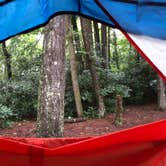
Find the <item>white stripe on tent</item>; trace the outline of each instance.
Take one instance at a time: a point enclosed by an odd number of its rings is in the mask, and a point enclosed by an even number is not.
[[[163,40],[150,37],[146,36],[142,36],[133,34],[128,34],[130,37],[140,49],[152,63],[163,75],[166,79],[166,40]]]

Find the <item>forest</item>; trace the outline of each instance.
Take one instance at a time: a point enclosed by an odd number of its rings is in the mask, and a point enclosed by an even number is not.
[[[48,137],[63,137],[66,131],[70,137],[74,135],[76,124],[80,125],[80,129],[78,136],[85,127],[86,123],[91,127],[91,122],[94,122],[93,131],[88,133],[91,135],[95,134],[97,126],[103,125],[110,132],[114,130],[108,128],[113,125],[119,129],[132,126],[131,120],[137,115],[148,118],[148,122],[166,118],[166,87],[165,83],[125,38],[121,32],[106,25],[82,17],[69,15],[62,15],[54,18],[44,27],[35,30],[29,33],[18,35],[1,43],[0,46],[0,135],[3,135],[6,130],[6,135],[26,136],[25,132],[33,128],[33,134],[27,136]],[[15,132],[16,128],[24,127],[24,135]],[[124,120],[125,114],[129,114],[129,117]],[[101,128],[99,133],[103,134],[103,129]],[[107,123],[103,120],[107,118]],[[144,108],[144,112],[140,111]],[[12,132],[9,135],[8,131]],[[65,127],[66,122],[68,126]]]

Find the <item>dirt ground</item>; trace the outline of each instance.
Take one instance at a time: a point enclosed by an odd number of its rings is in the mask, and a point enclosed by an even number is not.
[[[166,111],[157,111],[157,106],[153,104],[149,104],[151,105],[135,106],[128,106],[126,107],[122,117],[123,117],[123,124],[119,126],[116,126],[112,123],[115,115],[113,114],[109,114],[103,119],[90,119],[86,121],[77,123],[65,123],[65,137],[70,137],[89,136],[93,136],[102,135],[116,131],[132,127],[139,125],[164,119],[166,119]],[[18,122],[13,124],[12,127],[5,129],[0,129],[0,135],[2,136],[27,137],[35,137],[35,122],[33,121],[21,121],[23,122]]]

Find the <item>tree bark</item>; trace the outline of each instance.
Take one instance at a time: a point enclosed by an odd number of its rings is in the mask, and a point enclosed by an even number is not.
[[[80,35],[78,27],[80,26],[77,22],[77,18],[76,16],[72,16],[72,24],[74,32],[74,40],[76,51],[76,55],[77,55],[76,59],[80,62],[78,70],[79,68],[81,71],[86,68],[86,63],[84,59],[84,57],[82,53],[83,51],[82,36]]]
[[[117,45],[117,38],[115,30],[113,32],[113,43],[114,47],[113,58],[115,62],[116,66],[118,70],[120,69],[119,60],[118,50]]]
[[[158,109],[161,110],[166,110],[166,87],[165,83],[159,75],[158,78]]]
[[[96,54],[97,56],[101,56],[101,52],[100,43],[100,36],[98,23],[95,21],[93,21],[94,33],[95,46]]]
[[[56,17],[50,21],[48,25],[46,26],[44,40],[44,52],[42,72],[42,76],[40,82],[40,83],[39,106],[37,120],[37,136],[40,137],[61,137],[63,136],[64,124],[64,101],[65,79],[65,43],[66,27],[67,17],[63,15]]]
[[[84,116],[83,115],[83,107],[82,105],[80,92],[78,80],[77,69],[77,62],[76,58],[75,51],[73,43],[73,30],[71,22],[71,17],[69,17],[68,24],[69,31],[68,32],[68,40],[69,44],[70,60],[71,73],[72,79],[72,83],[74,95],[76,107],[77,116],[80,117]]]
[[[111,60],[111,47],[110,49],[111,41],[111,29],[112,28],[108,27],[108,66],[109,70],[111,67],[110,68],[111,64],[110,66]]]
[[[104,100],[102,96],[100,94],[100,87],[99,85],[97,73],[93,57],[93,42],[92,29],[92,25],[90,20],[83,18],[81,18],[81,25],[83,38],[85,49],[87,53],[87,59],[89,66],[90,71],[92,79],[93,86],[95,91],[96,97],[98,104],[98,115],[100,118],[104,116],[105,112]]]
[[[102,46],[102,56],[104,60],[104,64],[103,65],[105,69],[108,69],[108,49],[107,34],[107,29],[106,25],[102,24],[101,28],[102,42],[101,40]]]
[[[5,58],[5,78],[6,76],[8,81],[9,80],[12,78],[12,71],[11,60],[11,56],[8,52],[7,48],[6,47],[6,42],[4,42],[6,41],[2,42],[2,46],[3,54]]]
[[[116,113],[114,121],[115,126],[116,125],[121,125],[122,124],[122,120],[121,116],[123,109],[123,99],[121,95],[117,95],[116,98]]]
[[[81,46],[81,41],[78,29],[77,23],[76,16],[72,16],[72,24],[74,32],[74,36],[73,34],[75,43],[77,54],[77,55],[81,56],[80,52]]]

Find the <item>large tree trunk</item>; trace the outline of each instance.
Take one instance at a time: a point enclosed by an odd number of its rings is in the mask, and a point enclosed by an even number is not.
[[[166,87],[165,83],[159,75],[158,78],[158,109],[161,110],[166,110]]]
[[[9,81],[12,77],[12,73],[11,60],[11,56],[8,52],[6,46],[6,42],[4,42],[6,41],[2,42],[2,46],[3,54],[5,58],[5,79],[6,77]]]
[[[66,27],[67,17],[63,15],[56,17],[50,21],[45,30],[44,45],[44,55],[43,60],[42,75],[40,83],[39,106],[37,121],[37,136],[40,137],[61,137],[63,136],[64,124],[64,101],[65,79],[65,43]]]
[[[95,66],[95,64],[93,58],[93,43],[92,28],[91,21],[87,19],[83,18],[81,18],[81,26],[82,30],[83,38],[85,49],[87,53],[87,60],[89,64],[90,74],[91,72],[93,86],[95,91],[97,102],[98,100],[98,113],[99,117],[103,117],[105,113],[105,109],[103,97],[100,94],[100,88],[98,80],[97,72]]]
[[[106,25],[102,24],[101,28],[102,42],[101,40],[102,46],[102,56],[104,60],[104,68],[107,69],[108,67],[108,48],[107,33],[107,29]]]
[[[84,116],[83,115],[83,109],[82,105],[80,92],[78,80],[77,71],[77,62],[76,58],[75,51],[73,43],[73,30],[71,22],[71,17],[69,17],[69,21],[68,26],[69,29],[68,34],[69,50],[70,54],[70,62],[71,70],[72,82],[74,94],[76,107],[77,116],[80,117]]]

